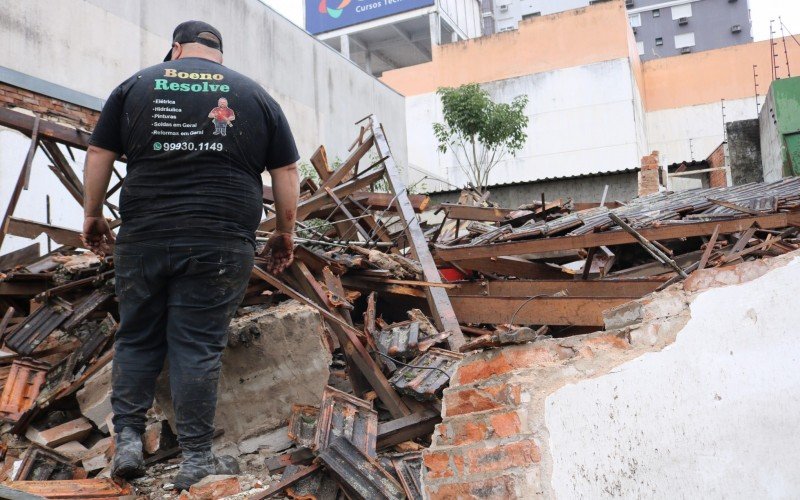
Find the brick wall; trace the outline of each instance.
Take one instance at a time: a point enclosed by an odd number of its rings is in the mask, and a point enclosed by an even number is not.
[[[709,168],[718,168],[726,166],[725,149],[725,144],[723,143],[708,157],[707,161],[709,165]],[[709,183],[710,187],[727,187],[727,178],[725,170],[715,170],[710,172],[709,173]]]
[[[556,497],[552,484],[554,462],[547,420],[548,397],[568,385],[607,374],[622,364],[645,354],[660,351],[672,343],[691,318],[690,304],[703,291],[752,281],[798,257],[800,250],[780,257],[743,263],[732,267],[706,269],[693,273],[690,278],[667,289],[608,311],[604,315],[607,331],[564,338],[547,339],[528,344],[488,350],[470,355],[462,361],[444,394],[442,404],[442,422],[436,428],[430,448],[424,451],[423,483],[427,499],[465,499],[550,498]],[[588,418],[581,413],[576,419]]]
[[[93,130],[99,116],[99,112],[91,109],[76,105],[57,99],[32,92],[24,89],[0,82],[0,107],[14,107],[23,108],[33,112],[40,116],[41,118],[82,129]]]
[[[660,178],[659,155],[659,151],[653,151],[650,155],[644,156],[641,161],[641,170],[639,173],[639,187],[638,194],[641,196],[658,192],[660,188]]]

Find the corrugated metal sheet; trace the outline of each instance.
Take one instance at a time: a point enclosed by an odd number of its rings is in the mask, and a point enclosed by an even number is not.
[[[576,175],[560,176],[554,176],[528,180],[504,182],[491,184],[486,188],[491,191],[492,188],[533,184],[556,181],[596,177],[600,177],[623,174],[638,173],[641,169],[637,167],[610,171],[600,171]],[[462,188],[454,188],[451,186],[446,186],[442,183],[432,182],[431,187],[426,190],[424,194],[459,192]]]

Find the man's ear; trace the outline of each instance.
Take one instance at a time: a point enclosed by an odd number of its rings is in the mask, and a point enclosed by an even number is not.
[[[172,55],[171,60],[175,60],[179,59],[182,52],[182,46],[177,42],[173,42],[172,47]]]

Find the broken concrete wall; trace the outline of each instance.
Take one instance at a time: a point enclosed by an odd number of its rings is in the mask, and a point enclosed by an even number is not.
[[[292,404],[318,405],[328,378],[331,355],[322,342],[322,321],[315,309],[290,301],[271,308],[263,308],[233,320],[229,332],[229,345],[223,355],[215,427],[225,430],[221,441],[241,444],[252,438],[265,434],[287,423]],[[158,404],[163,408],[174,428],[174,418],[169,397],[169,390],[166,376],[161,376],[157,393]]]
[[[432,446],[425,454],[425,489],[430,498],[493,498],[510,497],[583,498],[676,496],[683,497],[724,497],[787,496],[800,488],[800,471],[792,458],[800,425],[795,417],[800,409],[800,374],[795,368],[800,352],[795,333],[800,317],[798,308],[787,307],[787,299],[800,293],[800,251],[770,260],[749,262],[734,267],[699,271],[684,282],[608,313],[607,323],[618,329],[564,339],[554,339],[480,353],[464,360],[443,399],[443,422],[437,428]]]

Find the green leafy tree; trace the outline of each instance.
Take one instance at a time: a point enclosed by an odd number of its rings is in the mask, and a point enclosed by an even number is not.
[[[450,150],[456,159],[459,167],[473,185],[482,192],[488,183],[490,173],[506,156],[515,154],[521,150],[527,139],[526,129],[529,119],[525,113],[528,97],[524,95],[516,97],[511,103],[495,103],[486,91],[477,84],[473,83],[454,88],[440,88],[436,91],[442,100],[444,123],[437,123],[433,125],[435,135],[439,143],[439,149],[443,154]]]

